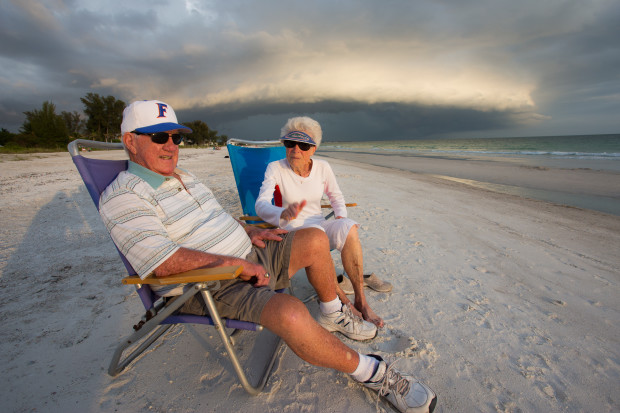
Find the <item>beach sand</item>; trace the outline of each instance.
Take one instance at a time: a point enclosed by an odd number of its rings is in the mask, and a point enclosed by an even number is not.
[[[366,272],[372,271],[394,284],[393,293],[382,294],[367,290],[368,300],[387,326],[368,344],[343,340],[357,350],[398,358],[398,368],[424,380],[439,394],[438,412],[620,411],[620,217],[492,192],[435,177],[328,157],[347,200],[359,204],[348,213],[361,224]],[[4,412],[140,412],[229,412],[376,412],[376,397],[343,374],[307,364],[285,347],[263,394],[252,398],[241,388],[214,330],[199,326],[178,326],[116,378],[107,375],[108,365],[117,342],[129,335],[144,310],[133,288],[119,284],[125,271],[68,154],[0,155],[0,209],[3,215],[0,230],[0,315],[5,327],[0,347],[4,373],[0,379]],[[193,172],[212,188],[222,205],[235,216],[241,212],[226,151],[182,149],[180,165]],[[237,339],[242,358],[263,351],[263,338],[244,332]],[[298,296],[310,291],[302,271],[295,276]],[[393,411],[389,405],[380,400],[378,411]],[[314,315],[319,309],[315,301],[307,305]],[[106,153],[90,153],[93,157],[111,156]],[[334,253],[337,271],[343,269]],[[459,167],[471,167],[466,160]]]

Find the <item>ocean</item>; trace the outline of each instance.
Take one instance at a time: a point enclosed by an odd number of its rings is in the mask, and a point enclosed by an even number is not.
[[[373,157],[371,163],[421,173],[427,173],[496,192],[500,192],[582,208],[591,209],[620,216],[620,134],[604,135],[556,136],[548,137],[456,139],[378,141],[354,142],[323,142],[316,154],[344,158],[348,152]],[[518,164],[532,169],[568,171],[572,170],[599,171],[604,181],[597,184],[606,186],[607,190],[577,191],[562,186],[550,187],[534,182],[537,178],[522,182],[504,181],[481,171],[477,173],[469,173],[463,168],[447,168],[438,173],[436,168],[421,169],[427,164],[415,160],[432,160],[438,165],[450,160],[455,161],[473,160],[483,165],[506,163]]]

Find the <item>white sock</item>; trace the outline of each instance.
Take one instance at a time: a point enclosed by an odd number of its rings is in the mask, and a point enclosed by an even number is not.
[[[360,382],[365,382],[369,380],[375,372],[379,363],[378,359],[362,354],[358,353],[359,357],[359,363],[356,369],[351,375],[354,379]]]
[[[342,309],[342,303],[339,298],[340,297],[336,297],[334,300],[327,302],[319,302],[320,310],[322,314],[326,315],[334,312],[339,311]]]

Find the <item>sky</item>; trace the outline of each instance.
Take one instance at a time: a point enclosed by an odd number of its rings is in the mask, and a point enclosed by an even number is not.
[[[53,101],[58,111],[83,111],[80,99],[90,92],[126,101],[158,99],[172,105],[181,123],[200,119],[222,134],[241,139],[275,139],[288,117],[306,115],[321,122],[325,141],[501,137],[620,133],[620,1],[616,0],[382,0],[247,1],[151,0],[0,0],[0,127],[17,133],[25,118],[23,112],[41,108],[43,101]]]

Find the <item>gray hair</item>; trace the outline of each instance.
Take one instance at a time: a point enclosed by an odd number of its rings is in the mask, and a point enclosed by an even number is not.
[[[280,136],[283,136],[292,131],[300,131],[305,133],[311,136],[316,143],[317,149],[320,144],[322,140],[322,130],[320,124],[315,120],[307,116],[303,116],[299,117],[290,118],[282,128]]]

